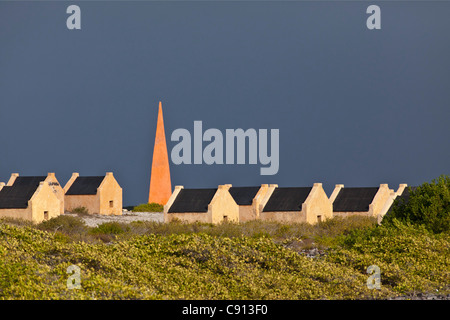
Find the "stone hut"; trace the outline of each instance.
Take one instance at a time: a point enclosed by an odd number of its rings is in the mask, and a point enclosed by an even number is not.
[[[114,177],[112,172],[107,172],[105,176],[79,176],[79,173],[73,173],[71,178],[64,187],[65,197],[65,210],[70,212],[77,208],[85,207],[89,213],[92,213],[104,215],[122,215],[122,189]]]
[[[45,182],[50,186],[54,193],[60,201],[61,205],[60,206],[60,214],[64,214],[64,191],[60,184],[55,175],[55,173],[51,172],[53,173],[48,173],[47,176],[24,177],[19,177],[19,181],[23,178],[29,179],[30,178],[34,178]],[[19,174],[17,173],[13,173],[10,178],[6,186],[12,186],[15,182],[19,176]]]
[[[269,220],[283,222],[294,222],[298,223],[305,222],[313,224],[320,222],[332,217],[332,206],[323,188],[321,183],[316,183],[311,187],[274,187],[269,189],[265,197],[260,205],[260,220]]]
[[[383,208],[379,214],[378,213],[377,220],[378,224],[381,224],[383,217],[391,212],[394,204],[395,199],[396,200],[401,203],[405,203],[409,201],[410,192],[415,190],[418,188],[416,187],[407,187],[407,184],[400,184],[398,190],[394,192],[392,191],[391,190],[390,197],[386,202]]]
[[[239,222],[239,207],[229,192],[231,185],[221,185],[217,188],[205,189],[186,189],[182,186],[176,186],[175,189],[164,208],[164,222],[170,222],[177,219],[186,222],[194,222],[217,223],[224,221],[230,221]]]
[[[391,199],[393,190],[389,189],[387,184],[382,184],[378,187],[346,187],[345,189],[343,184],[337,184],[330,198],[333,205],[333,216],[337,216],[346,217],[352,215],[357,215],[373,217],[377,217],[382,211],[387,201]]]
[[[262,186],[248,187],[230,187],[229,191],[234,200],[239,207],[239,221],[243,222],[251,220],[259,219],[260,211],[260,204],[269,189],[269,185],[265,184],[260,185]]]
[[[46,179],[53,180],[54,174],[51,178],[43,176],[27,176],[21,177],[17,174],[13,174],[10,179],[7,185],[0,183],[0,218],[8,218],[21,219],[38,223],[59,216],[61,212],[61,201],[58,197],[57,191],[55,192],[56,185],[52,185]]]

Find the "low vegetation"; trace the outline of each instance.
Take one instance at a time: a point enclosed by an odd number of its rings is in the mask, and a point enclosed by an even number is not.
[[[132,211],[135,212],[163,212],[164,208],[163,205],[156,203],[147,203],[145,204],[141,204],[132,208]]]
[[[392,212],[383,219],[383,224],[388,224],[395,220],[422,226],[433,233],[450,232],[450,177],[442,174],[439,178],[434,180],[430,183],[425,183],[420,186],[414,191],[410,190],[410,195],[408,201],[404,201],[402,198],[398,198],[394,203],[392,208]]]
[[[87,208],[85,207],[77,207],[72,210],[72,213],[75,213],[81,215],[85,215],[89,214],[89,212]]]
[[[334,218],[314,225],[253,221],[242,223],[224,223],[216,225],[202,223],[160,222],[104,223],[94,228],[86,226],[80,217],[65,215],[35,225],[22,221],[6,219],[0,220],[0,299],[383,299],[406,295],[410,296],[429,293],[450,296],[450,233],[445,223],[448,212],[448,187],[439,191],[438,196],[428,193],[427,188],[439,188],[445,179],[440,179],[431,185],[412,193],[410,199],[378,226],[375,219],[362,217]],[[382,283],[379,289],[368,288],[368,266],[378,265]],[[81,289],[70,289],[67,284],[70,275],[67,271],[72,264],[78,266],[80,271]]]
[[[62,216],[34,226],[25,224],[17,225],[9,221],[0,222],[0,298],[7,299],[353,299],[384,298],[420,292],[449,294],[450,238],[448,233],[435,234],[424,228],[395,222],[387,226],[377,226],[373,220],[365,218],[333,219],[314,226],[303,224],[284,225],[278,223],[255,221],[241,224],[225,223],[217,225],[199,224],[134,222],[129,224],[106,223],[94,228],[86,227],[78,217]],[[381,289],[369,289],[366,284],[368,278],[367,267],[375,264],[381,268]],[[68,270],[69,265],[78,265],[81,271],[81,289],[67,289]],[[324,254],[309,257],[307,253],[313,248],[321,248]]]

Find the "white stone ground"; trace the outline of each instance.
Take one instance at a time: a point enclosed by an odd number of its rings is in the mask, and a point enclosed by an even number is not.
[[[150,221],[163,222],[164,220],[162,212],[134,212],[128,211],[124,209],[122,216],[110,216],[95,214],[84,215],[80,215],[68,213],[65,215],[76,215],[83,219],[87,226],[91,227],[95,227],[102,223],[109,222],[115,222],[128,223],[134,221]]]

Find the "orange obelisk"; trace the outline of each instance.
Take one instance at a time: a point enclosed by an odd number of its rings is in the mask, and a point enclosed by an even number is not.
[[[149,194],[148,202],[150,203],[154,202],[160,204],[165,205],[172,194],[171,187],[170,172],[168,155],[165,136],[162,108],[162,103],[159,101],[159,107],[155,140],[152,163]]]

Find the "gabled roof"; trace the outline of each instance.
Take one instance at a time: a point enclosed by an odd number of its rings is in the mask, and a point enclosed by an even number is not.
[[[12,186],[7,186],[3,187],[0,191],[0,209],[24,209],[28,207],[28,202],[36,191],[39,186],[40,182],[45,180],[48,177],[44,176],[25,176],[21,177],[17,177]]]
[[[101,184],[105,177],[103,176],[86,176],[84,177],[77,177],[76,179],[68,190],[67,189],[66,195],[93,195],[97,194],[97,190],[100,185]]]
[[[416,191],[418,187],[417,186],[414,186],[410,187],[406,187],[401,195],[396,198],[398,199],[405,202],[405,203],[409,201],[410,193],[410,189],[412,193],[413,192]]]
[[[276,188],[269,199],[262,212],[288,211],[302,211],[302,204],[304,203],[312,189],[312,187],[285,187],[281,188]]]
[[[238,205],[251,205],[254,199],[260,188],[261,187],[230,187],[229,192],[235,201]]]
[[[198,212],[208,212],[208,206],[213,198],[218,188],[213,189],[181,189],[172,205],[168,211],[168,213]]]
[[[395,201],[392,204],[389,209],[387,213],[392,212],[392,207],[393,209],[394,205],[402,205],[408,203],[410,195],[410,188],[412,193],[413,192],[419,187],[415,186],[413,187],[406,187],[401,195],[396,197]]]
[[[333,212],[364,212],[369,211],[369,206],[372,202],[375,196],[378,191],[379,187],[345,187],[340,190],[333,204]]]

